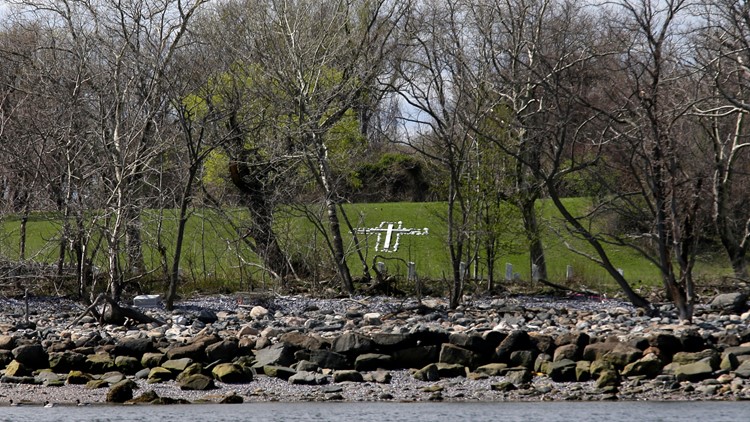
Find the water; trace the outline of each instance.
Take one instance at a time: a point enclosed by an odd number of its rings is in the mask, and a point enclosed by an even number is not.
[[[231,405],[118,406],[58,406],[50,409],[37,406],[0,408],[0,421],[161,421],[165,422],[204,421],[258,421],[271,422],[280,421],[341,421],[345,422],[364,421],[382,422],[423,421],[521,421],[526,422],[541,421],[546,422],[588,420],[612,422],[627,421],[664,421],[707,420],[713,422],[750,420],[750,402],[514,402],[510,403],[254,403]]]

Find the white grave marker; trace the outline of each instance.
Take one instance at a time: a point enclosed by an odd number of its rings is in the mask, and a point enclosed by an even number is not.
[[[513,267],[511,263],[506,263],[505,272],[505,280],[507,281],[511,281],[513,278]]]
[[[395,222],[387,222],[383,221],[378,227],[372,228],[357,228],[357,234],[369,234],[376,233],[377,235],[375,250],[381,252],[397,252],[401,235],[428,235],[428,228],[419,229],[403,228],[401,221]],[[381,235],[385,233],[385,237],[381,244]]]

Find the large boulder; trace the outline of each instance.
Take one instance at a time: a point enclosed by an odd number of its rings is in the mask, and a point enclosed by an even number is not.
[[[698,362],[706,359],[714,370],[718,369],[721,359],[719,353],[712,349],[707,349],[702,351],[693,353],[687,352],[679,352],[674,355],[671,362],[681,365],[684,365]]]
[[[495,359],[500,362],[508,362],[510,355],[513,351],[522,350],[527,350],[531,348],[531,343],[530,338],[527,332],[523,330],[515,330],[508,334],[508,336],[499,344],[495,350]]]
[[[205,354],[206,344],[199,342],[184,345],[174,346],[167,351],[166,356],[167,360],[174,360],[186,358],[195,361],[203,361],[205,358]]]
[[[478,367],[473,371],[478,374],[482,374],[490,376],[501,376],[506,374],[508,370],[508,365],[504,363],[491,363]]]
[[[296,385],[322,385],[328,383],[328,379],[325,375],[312,372],[304,371],[300,371],[288,378],[288,383]]]
[[[120,340],[116,343],[113,353],[117,356],[129,356],[138,358],[142,357],[146,353],[153,352],[154,350],[153,341],[149,338],[146,337],[142,338],[127,337]]]
[[[287,380],[297,372],[293,369],[288,367],[269,365],[262,367],[264,375],[274,378],[277,378]]]
[[[378,369],[384,369],[391,368],[393,364],[393,360],[390,355],[371,353],[368,353],[357,356],[354,363],[354,368],[359,371],[370,371]]]
[[[106,397],[106,401],[110,403],[124,403],[129,400],[133,399],[133,390],[137,388],[137,386],[134,381],[130,380],[124,380],[112,386],[108,392]]]
[[[375,344],[371,339],[361,334],[352,332],[348,332],[341,335],[334,340],[331,346],[331,350],[334,352],[340,353],[351,357],[362,354],[372,352],[374,349]]]
[[[13,360],[6,366],[5,371],[5,376],[12,377],[18,377],[27,376],[31,374],[31,370],[23,364],[17,360]]]
[[[256,351],[255,356],[256,363],[252,365],[255,368],[261,368],[264,366],[268,365],[289,366],[295,362],[294,354],[298,349],[298,347],[284,342],[281,342]]]
[[[566,344],[560,346],[555,349],[553,356],[553,361],[559,361],[563,359],[567,359],[575,361],[579,360],[581,355],[581,349],[578,345],[574,344]]]
[[[533,369],[536,357],[540,353],[536,350],[519,350],[511,352],[509,360],[510,366],[519,367],[523,367],[529,369]]]
[[[674,371],[674,374],[678,381],[683,381],[698,382],[712,377],[714,372],[710,359],[705,359],[700,361],[682,365],[677,365]]]
[[[198,374],[193,374],[178,380],[178,384],[181,390],[194,390],[201,391],[208,390],[216,388],[214,382],[212,378],[200,373]]]
[[[596,361],[601,360],[611,362],[616,368],[623,368],[628,364],[634,362],[642,357],[642,351],[635,347],[619,342],[604,342],[591,344],[585,347],[583,353],[583,360]]]
[[[436,381],[440,378],[439,371],[437,365],[433,363],[426,366],[418,370],[414,371],[413,376],[416,379],[422,381],[427,381],[429,382]]]
[[[736,376],[740,378],[746,378],[744,379],[750,378],[750,360],[746,360],[739,365],[735,371],[734,371]]]
[[[159,383],[171,380],[176,378],[177,374],[176,374],[168,369],[161,367],[153,367],[149,372],[147,379],[147,383]]]
[[[129,375],[133,375],[143,368],[140,362],[137,358],[130,356],[117,356],[114,361],[116,369],[124,373]]]
[[[66,373],[72,370],[86,370],[86,356],[82,355],[82,354],[70,351],[66,351],[64,352],[54,352],[49,354],[49,368],[56,373]]]
[[[376,349],[381,352],[386,353],[410,347],[416,346],[417,343],[415,338],[411,335],[405,334],[376,332],[371,334],[370,337]]]
[[[189,358],[181,358],[179,359],[171,359],[166,361],[161,364],[161,367],[171,371],[172,373],[177,374],[181,373],[187,368],[193,364],[193,360]]]
[[[225,383],[246,383],[252,381],[252,373],[246,370],[239,365],[232,363],[223,363],[215,366],[212,370],[213,377],[218,380]]]
[[[222,362],[228,362],[237,357],[239,349],[238,342],[235,340],[224,340],[207,346],[205,352],[209,362],[221,361]]]
[[[96,374],[100,374],[111,371],[115,369],[115,365],[114,360],[110,354],[105,352],[101,352],[92,354],[86,356],[86,365],[89,372]]]
[[[622,372],[622,376],[644,376],[648,378],[653,378],[660,374],[664,364],[655,353],[650,353],[635,362],[626,365]]]
[[[328,348],[329,344],[329,341],[315,334],[311,334],[301,333],[297,331],[282,334],[279,340],[280,343],[284,343],[297,349],[318,350]]]
[[[492,345],[483,337],[478,333],[469,334],[461,332],[450,333],[449,340],[450,344],[451,344],[467,349],[479,354],[488,355],[492,353],[496,345]]]
[[[0,335],[0,350],[12,350],[15,346],[15,339],[13,336],[9,335]]]
[[[355,370],[338,370],[333,372],[333,381],[337,383],[340,382],[362,382],[364,381],[363,377],[361,373]]]
[[[479,360],[479,355],[473,351],[448,343],[444,343],[441,348],[439,356],[439,363],[458,364],[463,366],[472,368],[476,367]]]
[[[43,347],[39,344],[31,344],[29,345],[25,345],[19,346],[13,349],[12,352],[14,359],[30,369],[38,369],[47,368],[49,365],[49,356]]]
[[[348,369],[351,367],[346,356],[342,354],[326,350],[312,350],[308,360],[314,363],[319,367],[337,370],[338,369]]]
[[[163,362],[165,358],[165,354],[161,353],[146,353],[140,358],[141,365],[145,368],[151,368],[159,366]]]
[[[740,314],[748,310],[748,296],[746,293],[736,292],[731,293],[727,293],[716,295],[709,304],[710,308],[717,311],[732,312],[730,313]]]
[[[659,331],[652,334],[648,337],[649,345],[658,349],[662,355],[669,357],[683,350],[683,346],[681,340],[675,335],[670,332],[663,332]]]
[[[564,359],[554,362],[548,362],[545,366],[545,372],[554,382],[571,382],[576,381],[576,362],[568,359]]]
[[[395,351],[392,355],[394,368],[421,368],[431,363],[434,363],[438,361],[440,348],[434,345],[428,346],[420,346],[407,348]]]

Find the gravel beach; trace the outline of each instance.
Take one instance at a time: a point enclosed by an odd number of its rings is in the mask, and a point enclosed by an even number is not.
[[[53,403],[60,404],[124,402],[110,398],[115,385],[130,380],[133,397],[161,398],[159,403],[242,401],[520,401],[549,400],[750,400],[750,318],[746,297],[698,306],[693,324],[681,324],[671,306],[663,305],[657,318],[646,315],[622,301],[592,297],[490,297],[468,300],[454,311],[440,298],[421,300],[386,297],[358,297],[335,299],[243,293],[195,297],[180,301],[171,313],[160,306],[140,310],[165,324],[102,325],[89,316],[70,326],[85,307],[64,298],[30,298],[28,323],[23,299],[0,297],[0,360],[1,366],[0,405]],[[188,366],[198,363],[211,384],[204,388],[187,387],[172,365],[173,375],[155,379],[155,366],[170,367],[166,360]],[[241,367],[249,378],[222,378],[215,369],[223,364]],[[59,364],[72,356],[79,359],[80,367]],[[84,382],[72,381],[73,370],[83,371]],[[40,363],[31,358],[30,350],[44,354]],[[613,380],[602,379],[612,371]]]

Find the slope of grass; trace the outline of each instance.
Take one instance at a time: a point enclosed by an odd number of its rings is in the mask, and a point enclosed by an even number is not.
[[[406,277],[406,262],[415,262],[419,277],[439,280],[451,278],[450,256],[447,246],[446,203],[378,203],[374,204],[352,204],[344,207],[351,225],[356,228],[376,228],[383,222],[400,223],[405,228],[428,229],[428,235],[401,235],[397,252],[376,251],[377,235],[360,236],[360,250],[368,267],[378,260],[385,263],[389,274]],[[182,264],[184,277],[200,284],[213,283],[238,288],[246,288],[251,279],[255,286],[267,282],[269,277],[256,265],[258,261],[238,235],[243,233],[247,214],[241,210],[231,210],[222,215],[212,210],[197,209],[193,211],[187,227]],[[617,290],[606,272],[588,259],[569,250],[568,244],[591,255],[592,250],[586,243],[566,233],[561,218],[550,202],[540,201],[540,208],[549,279],[564,284],[567,266],[572,265],[575,280],[587,288],[603,291]],[[315,264],[327,261],[328,254],[324,236],[299,212],[289,210],[279,215],[276,228],[281,244],[290,251],[293,259]],[[37,213],[30,218],[27,230],[27,257],[39,261],[54,263],[58,256],[61,221],[55,214]],[[155,211],[144,212],[142,216],[145,260],[157,280],[161,274],[161,257],[157,249],[158,219],[162,217],[161,242],[166,248],[168,256],[172,256],[177,220],[175,212],[169,210],[160,215]],[[510,263],[523,280],[529,280],[531,271],[520,220],[511,216],[501,230],[501,250],[496,262],[495,279],[501,282],[504,278],[506,263]],[[608,251],[613,262],[634,285],[659,286],[661,282],[658,271],[654,265],[629,248],[609,246]],[[0,256],[17,260],[19,218],[7,217],[0,221]],[[695,270],[696,278],[716,279],[731,272],[721,252],[701,256]],[[353,237],[346,232],[344,239],[351,271],[355,278],[361,275],[362,267]],[[566,199],[568,207],[577,213],[583,213],[590,203],[586,198]],[[311,279],[327,277],[322,265],[309,269]],[[105,268],[104,248],[95,263]],[[486,278],[483,266],[477,273]],[[322,216],[322,210],[307,210]],[[346,231],[346,223],[342,218],[342,228]],[[381,234],[381,245],[386,237]]]

